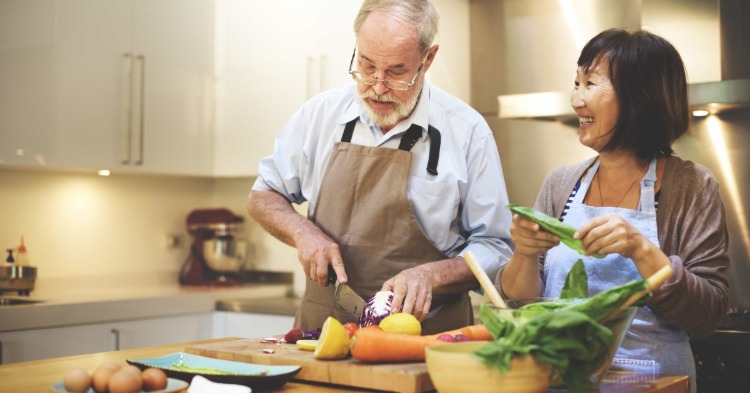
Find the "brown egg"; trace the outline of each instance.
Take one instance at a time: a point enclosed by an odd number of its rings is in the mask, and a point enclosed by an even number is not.
[[[131,370],[124,368],[117,371],[110,376],[108,384],[109,393],[137,393],[141,391],[142,384],[142,380],[140,373],[137,375]]]
[[[115,364],[116,368],[111,364],[102,364],[96,368],[92,374],[91,379],[91,383],[92,387],[96,393],[107,393],[108,389],[108,385],[110,377],[122,367]]]
[[[132,373],[140,378],[141,376],[141,370],[137,366],[131,365],[125,365],[123,369],[127,371]]]
[[[91,384],[91,378],[85,370],[81,368],[73,368],[66,373],[63,380],[66,391],[73,393],[78,393],[87,392]]]
[[[143,389],[148,392],[158,390],[164,390],[167,386],[167,378],[166,374],[162,370],[155,368],[148,368],[142,372],[143,385]]]

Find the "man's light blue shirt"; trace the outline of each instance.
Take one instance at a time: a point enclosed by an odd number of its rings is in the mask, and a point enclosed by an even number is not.
[[[493,281],[500,266],[505,264],[512,254],[509,230],[512,215],[504,207],[509,203],[498,152],[491,130],[482,116],[471,107],[455,97],[425,81],[418,104],[410,117],[399,123],[385,135],[365,114],[356,98],[356,84],[352,83],[323,92],[306,102],[287,122],[276,140],[273,154],[261,160],[259,167],[259,176],[253,186],[253,190],[275,190],[294,203],[308,202],[308,218],[312,215],[320,186],[335,143],[340,142],[346,123],[358,117],[351,143],[397,149],[404,133],[413,123],[423,127],[423,136],[411,150],[413,155],[407,193],[413,211],[425,234],[439,250],[452,257],[470,250]],[[437,175],[431,175],[426,170],[431,142],[427,136],[428,124],[437,129],[442,136]]]

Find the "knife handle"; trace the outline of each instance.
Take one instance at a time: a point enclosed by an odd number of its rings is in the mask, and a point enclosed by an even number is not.
[[[335,271],[332,266],[332,265],[329,264],[328,267],[328,283],[331,284],[335,284],[337,280],[337,276]]]

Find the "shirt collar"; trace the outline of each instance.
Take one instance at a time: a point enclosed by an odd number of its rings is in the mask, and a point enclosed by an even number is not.
[[[422,90],[417,104],[410,117],[399,123],[396,127],[400,130],[399,133],[404,132],[413,124],[416,124],[422,128],[422,140],[426,139],[429,122],[429,95],[430,85],[428,81],[424,80]],[[354,82],[353,87],[355,96],[349,106],[340,117],[337,122],[341,125],[345,125],[350,121],[358,117],[361,122],[370,125],[371,121],[366,115],[358,102],[356,97],[357,91],[357,86]]]

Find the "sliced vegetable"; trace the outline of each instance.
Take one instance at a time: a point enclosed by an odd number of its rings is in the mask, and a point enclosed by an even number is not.
[[[387,332],[374,326],[359,329],[352,338],[351,353],[354,358],[366,362],[382,363],[393,362],[425,361],[425,349],[429,346],[447,342],[449,336],[454,341],[486,341],[492,338],[488,330],[482,325],[472,325],[466,327],[427,336],[419,336],[402,333]]]
[[[367,301],[359,320],[359,327],[365,327],[373,325],[377,325],[386,317],[391,314],[392,304],[394,293],[391,291],[379,291]]]
[[[490,332],[486,326],[482,324],[475,324],[452,330],[439,333],[425,337],[431,337],[436,338],[441,335],[446,334],[450,335],[454,337],[459,334],[461,334],[469,338],[470,341],[487,341],[492,339]]]
[[[296,346],[301,349],[304,350],[313,351],[315,350],[319,340],[315,340],[303,339],[301,340],[297,340],[296,342]]]
[[[425,348],[431,345],[439,343],[445,343],[430,336],[417,336],[403,333],[387,332],[379,329],[363,328],[357,331],[352,338],[351,353],[354,358],[361,361],[382,363],[387,362],[397,362],[424,361],[425,357]]]
[[[562,222],[562,221],[531,208],[514,204],[509,204],[505,207],[512,212],[526,219],[537,223],[541,229],[551,233],[559,237],[561,242],[580,254],[585,255],[581,247],[582,240],[573,238],[576,228]],[[592,254],[597,258],[601,258],[604,256],[597,254]]]
[[[297,327],[294,327],[289,331],[285,334],[283,338],[285,342],[290,343],[296,343],[297,341],[305,338],[305,334],[303,330]]]

